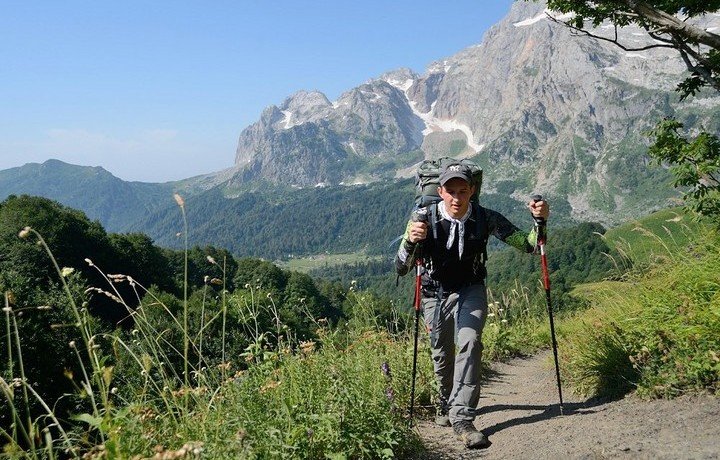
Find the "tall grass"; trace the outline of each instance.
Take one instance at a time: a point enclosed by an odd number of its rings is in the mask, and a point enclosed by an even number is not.
[[[700,237],[678,252],[673,243],[665,245],[665,254],[656,254],[655,262],[647,268],[633,274],[623,282],[606,282],[581,287],[574,293],[590,300],[594,306],[573,322],[564,325],[564,334],[567,345],[565,364],[570,378],[580,391],[587,394],[621,394],[636,388],[638,394],[650,397],[673,397],[687,392],[706,391],[720,395],[720,246],[720,239],[716,233],[703,232]],[[658,239],[658,235],[646,234],[647,238]]]
[[[203,301],[197,321],[190,314],[187,294],[179,307],[128,276],[103,274],[108,286],[88,288],[89,293],[108,296],[126,307],[133,322],[133,331],[109,333],[94,330],[85,306],[79,306],[74,294],[65,286],[79,340],[69,343],[82,369],[78,391],[90,402],[91,411],[73,415],[74,422],[56,418],[52,404],[33,391],[32,376],[24,375],[21,340],[14,312],[7,301],[5,309],[9,370],[20,374],[0,381],[0,389],[13,411],[13,430],[3,433],[6,454],[14,459],[84,455],[90,458],[126,458],[137,456],[232,458],[390,458],[411,456],[421,448],[416,432],[408,428],[407,415],[412,349],[403,324],[379,324],[370,295],[352,292],[354,318],[342,328],[330,328],[322,318],[315,318],[317,340],[298,341],[282,322],[271,294],[247,286],[230,295],[222,289],[220,310],[210,312]],[[420,361],[418,404],[429,405],[432,383],[429,358]],[[208,349],[206,331],[217,322],[222,322],[220,353],[213,355]],[[140,304],[131,308],[115,286],[128,282]],[[44,415],[34,418],[15,409],[29,407],[32,399],[46,409]],[[226,348],[226,337],[240,337],[245,349],[226,356],[226,352],[237,349],[237,342]],[[27,228],[23,236],[34,235],[52,259],[51,251],[37,233]],[[22,401],[16,401],[14,387],[22,388]],[[55,264],[63,284],[66,271]],[[301,301],[298,310],[306,310]]]

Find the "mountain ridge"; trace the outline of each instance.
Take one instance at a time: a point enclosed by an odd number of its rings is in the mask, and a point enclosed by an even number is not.
[[[448,155],[471,158],[485,169],[484,193],[523,203],[531,193],[542,193],[554,203],[554,215],[579,221],[596,221],[609,225],[656,210],[680,196],[670,185],[670,175],[664,168],[648,164],[646,131],[663,116],[675,116],[691,128],[703,125],[708,130],[720,130],[720,96],[705,94],[679,104],[672,87],[684,70],[674,54],[628,53],[587,38],[573,37],[571,32],[547,19],[544,4],[517,2],[503,20],[488,30],[480,43],[430,64],[422,75],[406,68],[391,70],[341,94],[334,102],[318,91],[299,91],[263,111],[259,119],[241,132],[234,165],[225,170],[161,184],[122,181],[101,168],[73,171],[65,163],[55,162],[0,171],[0,196],[27,193],[42,195],[80,209],[112,231],[143,231],[164,244],[173,244],[168,224],[158,224],[173,213],[175,191],[191,201],[197,196],[206,215],[201,221],[213,221],[217,228],[203,228],[203,243],[213,243],[213,231],[229,242],[240,230],[226,227],[213,213],[242,211],[232,203],[253,192],[271,204],[278,200],[303,205],[289,195],[296,192],[320,203],[320,197],[303,190],[319,187],[344,202],[358,190],[351,185],[377,183],[389,194],[394,188],[405,190],[405,182],[392,182],[412,176],[421,159]],[[635,29],[626,29],[623,36],[642,43],[648,39]],[[406,200],[410,204],[412,191],[408,188]],[[336,246],[320,244],[327,251]],[[719,21],[717,14],[707,21]],[[48,172],[57,166],[55,176]]]

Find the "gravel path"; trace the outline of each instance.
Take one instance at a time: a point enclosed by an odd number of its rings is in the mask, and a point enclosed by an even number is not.
[[[417,428],[428,450],[420,459],[426,460],[465,459],[505,459],[509,458],[530,459],[601,459],[612,458],[635,459],[695,459],[720,458],[720,398],[709,396],[687,396],[672,400],[645,401],[631,395],[619,400],[588,400],[575,396],[569,388],[564,388],[564,415],[560,415],[551,354],[547,352],[528,358],[520,358],[493,366],[490,378],[485,382],[479,406],[480,412],[474,424],[489,437],[493,445],[483,450],[467,450],[454,435],[451,428],[439,428],[429,420],[418,420]]]

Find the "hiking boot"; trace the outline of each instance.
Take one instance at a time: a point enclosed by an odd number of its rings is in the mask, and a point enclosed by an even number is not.
[[[446,411],[445,413],[438,413],[435,417],[435,424],[441,427],[448,427],[452,426],[449,417],[449,416]]]
[[[436,406],[435,424],[442,427],[448,427],[452,426],[449,417],[449,409],[447,403],[444,398],[440,397],[440,399]]]
[[[455,433],[464,443],[467,448],[485,448],[489,446],[490,442],[484,434],[476,429],[472,421],[466,420],[458,420],[453,423],[452,426]]]

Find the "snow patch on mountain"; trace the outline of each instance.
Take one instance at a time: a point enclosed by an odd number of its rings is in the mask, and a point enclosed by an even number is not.
[[[559,13],[548,9],[545,9],[542,13],[532,18],[525,19],[525,20],[513,23],[513,27],[524,27],[532,25],[543,20],[548,19],[548,15],[550,15],[556,20],[564,21],[570,19],[574,16],[572,13],[560,14],[556,16],[554,13]]]
[[[290,111],[282,111],[284,115],[283,121],[282,119],[280,123],[283,124],[284,129],[288,129],[292,127],[293,126],[291,123],[293,113]]]
[[[452,119],[442,119],[436,118],[433,114],[436,102],[433,102],[429,112],[425,113],[418,110],[414,101],[410,101],[409,104],[414,113],[425,123],[425,128],[421,133],[426,136],[434,132],[446,132],[461,131],[466,137],[468,146],[476,152],[480,152],[485,146],[475,142],[473,133],[468,126]]]
[[[405,93],[413,85],[414,81],[413,79],[407,79],[404,81],[402,81],[394,79],[386,79],[385,81],[389,84],[397,88],[401,91]]]

